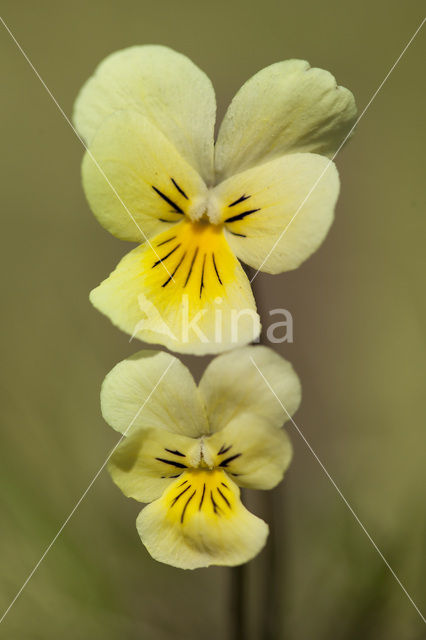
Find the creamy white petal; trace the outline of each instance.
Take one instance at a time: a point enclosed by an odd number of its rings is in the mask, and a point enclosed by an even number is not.
[[[231,421],[240,415],[249,413],[277,429],[297,410],[301,399],[301,388],[299,379],[291,364],[268,347],[259,345],[245,347],[216,357],[208,366],[203,375],[199,385],[199,389],[205,402],[210,428],[212,432],[225,428]],[[274,394],[259,373],[253,361],[272,387]],[[277,397],[286,408],[287,412],[282,408]]]
[[[202,401],[191,373],[177,358],[165,352],[150,350],[143,350],[117,364],[105,378],[101,391],[101,407],[103,416],[107,423],[120,432],[129,435],[139,428],[154,427],[193,437],[207,433],[209,429]]]
[[[240,414],[229,423],[224,429],[205,439],[203,445],[203,452],[206,459],[211,460],[214,466],[225,470],[239,486],[256,489],[273,489],[282,479],[284,474],[290,463],[292,456],[292,448],[290,440],[286,432],[282,429],[278,429],[252,413],[248,412]]]
[[[131,497],[142,502],[149,502],[160,497],[165,489],[190,466],[196,466],[200,463],[201,449],[200,440],[167,431],[161,428],[148,428],[137,429],[122,441],[109,460],[108,469],[114,481],[127,497]]]
[[[153,558],[179,568],[192,569],[214,565],[223,565],[234,566],[249,561],[263,548],[268,534],[267,524],[249,512],[240,502],[238,486],[222,471],[208,471],[200,469],[185,473],[170,486],[160,498],[143,509],[137,519],[137,528],[142,541]]]
[[[112,115],[101,124],[84,157],[82,168],[83,187],[91,208],[100,223],[111,233],[121,239],[140,243],[183,220],[190,211],[207,192],[207,188],[199,175],[182,157],[169,141],[148,119],[136,112],[122,111]]]
[[[163,46],[136,46],[113,53],[102,62],[81,90],[74,107],[73,121],[80,135],[90,144],[102,121],[113,112],[120,110],[135,110],[150,120],[170,141],[184,158],[209,182],[212,178],[213,164],[213,136],[216,107],[214,90],[207,76],[185,56]]]
[[[244,262],[257,269],[270,273],[279,273],[296,268],[318,248],[326,236],[334,217],[334,210],[339,191],[339,179],[335,165],[323,156],[312,154],[291,154],[233,176],[214,189],[216,200],[221,203],[220,214],[225,226],[228,243],[236,255]],[[242,201],[232,207],[228,205],[243,197]]]
[[[288,60],[271,65],[257,73],[243,85],[234,98],[220,127],[216,149],[215,162],[217,178],[221,180],[236,173],[288,153],[309,152],[332,156],[351,129],[356,119],[356,107],[352,92],[337,85],[335,78],[327,71],[311,67],[305,60]]]

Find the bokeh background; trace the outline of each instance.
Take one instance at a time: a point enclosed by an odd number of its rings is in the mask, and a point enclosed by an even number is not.
[[[259,275],[256,284],[265,322],[270,308],[285,307],[294,317],[294,343],[276,346],[293,363],[303,381],[304,398],[296,422],[420,608],[425,600],[425,347],[425,269],[424,84],[425,32],[417,37],[361,121],[353,138],[337,159],[343,185],[335,223],[323,247],[297,271],[277,276]],[[0,606],[5,609],[104,461],[118,437],[100,418],[99,387],[104,376],[116,362],[139,349],[90,306],[87,294],[113,267],[129,247],[101,229],[87,207],[79,180],[83,148],[6,31],[0,27],[1,101],[2,293],[0,499]],[[198,0],[33,2],[2,0],[3,17],[66,113],[70,114],[76,93],[100,60],[113,51],[133,44],[164,43],[188,55],[210,76],[216,88],[220,118],[235,91],[254,72],[277,60],[298,56],[333,72],[339,83],[352,89],[362,110],[422,19],[422,2],[389,0],[356,3],[337,0],[298,2],[259,0],[202,2]],[[123,497],[103,471],[0,627],[0,637],[9,640],[135,640],[229,639],[229,570],[222,568],[184,572],[153,562],[140,543],[134,525],[140,505]],[[278,640],[418,640],[425,637],[421,619],[297,432],[289,426],[296,453],[284,484],[274,497],[280,515],[275,532],[282,576]],[[262,601],[268,592],[262,573],[263,553],[245,574],[251,640],[263,637]],[[205,364],[194,358],[185,358],[197,376]]]

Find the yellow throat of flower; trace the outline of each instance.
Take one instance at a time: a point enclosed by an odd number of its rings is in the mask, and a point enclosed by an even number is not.
[[[170,488],[164,493],[161,499],[166,510],[168,518],[177,523],[184,524],[199,513],[215,522],[219,518],[229,518],[235,515],[236,501],[235,491],[232,489],[230,480],[224,471],[217,469],[212,470],[201,468],[197,469],[191,469],[182,474],[178,482],[172,484]]]
[[[151,263],[147,265],[146,285],[163,289],[167,287],[181,291],[185,290],[190,296],[199,299],[208,291],[208,297],[212,299],[223,294],[223,288],[228,280],[234,278],[235,261],[229,250],[223,234],[223,225],[212,224],[204,215],[200,220],[194,222],[187,219],[157,237],[156,248],[159,257],[150,254],[146,259]]]

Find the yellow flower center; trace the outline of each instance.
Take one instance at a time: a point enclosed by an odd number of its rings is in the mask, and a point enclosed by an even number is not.
[[[174,178],[171,178],[171,184],[169,189],[161,190],[156,185],[152,185],[152,188],[163,202],[165,202],[170,208],[168,213],[172,215],[170,219],[164,219],[163,221],[174,222],[179,219],[178,216],[184,216],[195,222],[204,219],[211,224],[215,225],[221,223],[221,212],[222,204],[217,198],[214,189],[209,189],[199,194],[191,196],[180,186]]]
[[[169,467],[172,475],[166,474],[161,476],[173,478],[178,477],[183,473],[190,473],[206,472],[211,473],[216,471],[221,473],[225,471],[232,476],[239,476],[235,471],[233,463],[241,458],[242,454],[233,444],[228,444],[223,442],[218,446],[216,436],[203,436],[194,440],[193,446],[185,453],[172,446],[164,448],[164,457],[156,456],[156,460]]]
[[[204,219],[213,225],[217,225],[221,223],[221,208],[222,206],[215,195],[214,191],[210,189],[206,196],[195,199],[194,203],[189,206],[188,213],[189,218],[196,221]]]
[[[183,524],[198,513],[214,520],[220,517],[230,518],[235,510],[235,495],[231,488],[229,479],[224,471],[217,469],[209,470],[200,468],[198,469],[189,469],[181,475],[180,482],[176,482],[163,494],[162,499],[167,510],[167,516],[172,520]]]
[[[211,188],[200,194],[189,196],[173,177],[171,180],[171,185],[169,189],[161,190],[154,184],[152,188],[163,202],[168,205],[167,216],[159,219],[164,222],[177,222],[183,218],[196,222],[203,220],[213,225],[227,225],[229,232],[245,238],[244,234],[233,232],[231,223],[239,222],[249,216],[262,210],[257,206],[247,206],[246,201],[253,197],[249,194],[243,193],[234,198],[235,193],[227,204],[217,187]]]
[[[223,294],[223,286],[234,278],[235,260],[229,250],[223,234],[223,225],[213,225],[205,217],[195,222],[185,219],[179,224],[157,237],[156,250],[159,257],[149,255],[146,259],[151,262],[146,271],[146,286],[152,285],[156,289],[175,289],[181,292],[185,292],[196,299],[202,298],[205,291],[209,290],[211,300]]]

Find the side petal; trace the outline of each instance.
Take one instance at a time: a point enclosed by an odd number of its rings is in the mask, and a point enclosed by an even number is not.
[[[123,111],[116,113],[103,121],[84,157],[82,168],[83,187],[90,206],[101,225],[118,238],[124,240],[141,242],[182,220],[190,208],[207,192],[205,184],[197,172],[189,165],[161,132],[148,119],[135,112]]]
[[[153,427],[193,437],[208,433],[208,426],[204,409],[197,387],[189,370],[174,356],[161,351],[143,350],[117,364],[107,375],[101,388],[101,409],[105,421],[116,430],[127,435],[141,428]]]
[[[160,561],[182,569],[192,569],[214,565],[236,566],[251,560],[264,546],[268,533],[267,524],[249,512],[240,502],[238,486],[222,471],[209,471],[195,470],[184,474],[169,487],[160,498],[143,509],[137,519],[137,528],[142,541],[153,558]]]
[[[198,440],[157,428],[144,428],[135,431],[119,445],[109,460],[108,469],[113,480],[127,497],[131,497],[142,502],[150,502],[160,497],[166,488],[177,478],[181,476],[189,466],[200,464],[200,444]]]
[[[220,352],[255,340],[260,333],[260,324],[249,282],[240,264],[231,251],[220,228],[211,224],[184,222],[156,237],[152,243],[154,249],[145,245],[135,249],[124,257],[110,277],[91,292],[90,298],[95,307],[110,318],[120,329],[146,342],[161,344],[174,351],[200,355]]]
[[[212,461],[214,466],[225,470],[239,486],[256,489],[273,489],[282,479],[284,474],[290,463],[292,456],[292,448],[290,440],[286,432],[249,413],[240,414],[223,429],[205,439],[203,445],[205,457]]]
[[[80,91],[74,107],[73,121],[80,135],[90,144],[102,121],[113,112],[120,110],[135,110],[142,114],[166,136],[184,158],[209,182],[213,172],[213,136],[216,108],[214,89],[208,77],[185,56],[166,47],[152,46],[136,46],[113,53],[102,62]]]
[[[311,67],[305,60],[286,60],[272,65],[260,71],[245,83],[235,96],[226,114],[219,131],[215,161],[217,176],[220,180],[246,169],[288,153],[309,152],[332,156],[349,132],[356,119],[356,105],[351,91],[337,85],[334,77],[327,71]]]
[[[250,414],[275,428],[280,428],[298,408],[301,400],[301,387],[299,379],[291,364],[268,347],[259,345],[246,347],[217,357],[207,367],[200,381],[199,388],[204,400],[211,431],[215,432],[225,428],[231,421],[241,415]],[[287,411],[284,411],[279,402],[261,376],[259,370],[264,376]]]
[[[305,260],[321,245],[334,219],[334,210],[339,191],[339,178],[334,164],[322,156],[311,154],[292,154],[275,160],[236,175],[219,185],[215,191],[216,200],[222,203],[221,218],[225,224],[227,239],[235,254],[244,262],[257,269],[274,274],[297,268]]]

